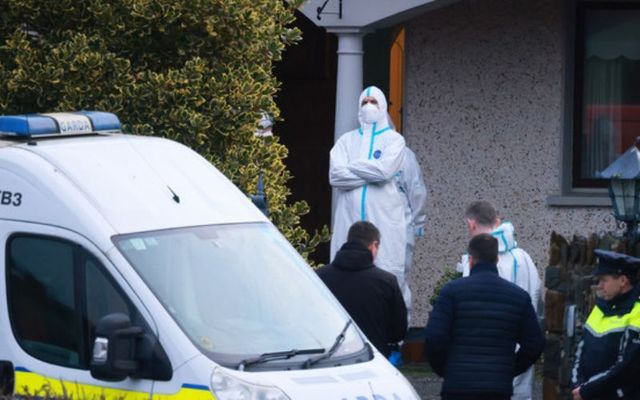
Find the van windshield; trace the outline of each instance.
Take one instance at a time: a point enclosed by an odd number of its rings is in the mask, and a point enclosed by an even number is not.
[[[184,228],[115,236],[114,242],[191,340],[206,354],[219,363],[230,366],[252,357],[267,353],[293,350],[318,349],[330,350],[348,320],[348,315],[339,308],[337,302],[304,260],[270,223],[251,223]],[[346,331],[344,341],[330,359],[345,361],[345,357],[362,353],[365,349],[363,340],[352,324]],[[303,362],[319,355],[306,353],[286,360],[264,362],[271,368]]]

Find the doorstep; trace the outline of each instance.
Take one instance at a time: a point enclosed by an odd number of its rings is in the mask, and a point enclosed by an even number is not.
[[[423,327],[410,327],[405,338],[402,345],[401,350],[403,361],[406,364],[425,363],[426,359],[424,355],[424,342],[425,336]]]

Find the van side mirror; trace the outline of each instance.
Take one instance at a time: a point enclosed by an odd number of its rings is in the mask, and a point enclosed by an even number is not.
[[[154,335],[146,333],[143,328],[131,325],[130,317],[121,313],[112,313],[101,318],[97,325],[90,366],[91,375],[95,378],[107,381],[121,381],[128,377],[166,381],[171,380],[173,371],[169,359]]]
[[[109,381],[119,381],[123,380],[128,376],[135,374],[139,367],[139,363],[134,359],[136,339],[143,334],[142,328],[136,327],[132,327],[128,316],[121,313],[114,313],[101,318],[96,327],[95,338],[90,366],[91,374],[94,378]]]

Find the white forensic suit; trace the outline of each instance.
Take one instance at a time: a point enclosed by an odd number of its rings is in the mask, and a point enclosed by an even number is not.
[[[353,223],[363,220],[373,223],[381,233],[381,243],[375,262],[377,266],[395,275],[399,282],[404,282],[404,268],[408,219],[405,213],[405,198],[398,185],[396,175],[400,171],[405,153],[405,139],[388,125],[386,98],[380,89],[372,86],[365,89],[358,100],[360,128],[345,133],[337,140],[330,153],[329,181],[336,193],[335,213],[333,220],[331,244],[331,260],[346,241],[348,230]],[[361,107],[363,99],[368,96],[374,97],[378,103],[377,108],[370,104]]]
[[[537,311],[540,295],[541,282],[535,265],[529,254],[517,246],[514,234],[514,226],[509,222],[504,222],[491,232],[491,235],[498,240],[499,250],[498,272],[501,277],[516,284],[521,288],[528,292],[531,298],[533,307]],[[532,400],[533,366],[524,373],[518,376],[514,380],[514,389],[512,400]],[[466,254],[457,268],[465,277],[469,275],[469,266]]]
[[[421,169],[414,152],[405,146],[405,154],[402,166],[398,176],[398,183],[401,191],[405,197],[405,217],[408,222],[406,235],[407,235],[405,255],[404,272],[401,282],[399,277],[398,279],[408,311],[408,317],[411,322],[412,310],[411,292],[406,280],[410,273],[413,261],[413,255],[416,238],[424,236],[424,228],[426,217],[425,207],[427,199],[427,189],[423,179]]]

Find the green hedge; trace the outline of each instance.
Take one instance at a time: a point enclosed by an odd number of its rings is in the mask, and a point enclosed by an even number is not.
[[[284,49],[300,39],[300,31],[289,26],[294,18],[293,11],[302,1],[258,0],[8,0],[0,2],[0,113],[6,114],[90,109],[115,112],[123,122],[125,131],[137,134],[163,136],[183,143],[197,151],[215,165],[246,193],[254,193],[259,169],[264,171],[271,219],[305,257],[320,243],[328,239],[328,228],[311,234],[300,227],[300,217],[310,211],[306,202],[289,203],[286,183],[291,177],[283,162],[288,150],[275,138],[262,142],[252,136],[262,109],[279,119],[279,112],[274,101],[279,85],[273,74],[273,63],[279,60]]]
[[[429,299],[429,303],[433,306],[435,303],[442,289],[445,285],[451,281],[462,277],[462,273],[458,272],[454,269],[445,266],[443,274],[438,280],[435,284],[433,293]]]

